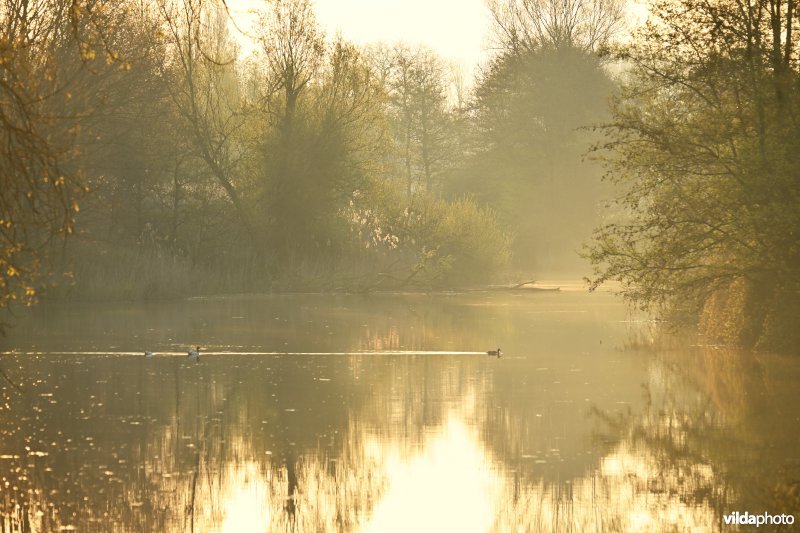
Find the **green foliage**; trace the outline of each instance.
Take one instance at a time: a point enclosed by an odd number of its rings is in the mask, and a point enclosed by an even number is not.
[[[266,240],[271,249],[284,258],[300,259],[329,254],[341,244],[345,236],[338,214],[341,207],[355,190],[364,189],[373,165],[370,159],[379,155],[380,132],[376,125],[380,118],[379,87],[375,84],[361,55],[353,46],[337,40],[328,48],[319,48],[312,70],[298,74],[298,66],[282,65],[280,71],[271,74],[284,89],[265,96],[274,112],[267,115],[261,148],[263,166],[259,169],[263,200],[262,206]],[[300,75],[302,79],[289,80],[287,76]]]
[[[501,230],[494,214],[490,209],[480,207],[470,197],[450,202],[439,199],[429,199],[417,208],[420,212],[416,222],[411,224],[412,241],[422,243],[422,250],[430,250],[432,265],[428,270],[430,281],[448,285],[461,286],[489,281],[506,266],[510,257],[509,237]]]
[[[628,218],[600,227],[588,255],[597,267],[594,286],[611,279],[621,281],[625,295],[639,306],[673,315],[679,309],[689,323],[700,320],[707,332],[729,343],[768,346],[795,321],[786,302],[797,299],[800,288],[800,151],[800,126],[796,118],[800,110],[795,35],[771,30],[792,24],[793,14],[786,15],[784,5],[771,3],[772,13],[756,20],[741,14],[760,8],[745,1],[703,3],[683,0],[679,9],[672,1],[655,4],[651,21],[623,53],[631,66],[628,81],[615,105],[606,145],[610,179],[626,189],[619,201]]]
[[[352,234],[358,246],[374,265],[369,287],[375,288],[400,288],[417,286],[426,288],[466,286],[490,282],[507,266],[510,256],[510,237],[501,227],[493,211],[479,205],[469,197],[450,202],[432,195],[418,195],[410,205],[404,202],[400,185],[384,184],[367,197],[355,198],[343,215],[349,221]]]
[[[113,47],[119,43],[108,36],[119,28],[120,18],[113,3],[104,1],[92,2],[91,9],[81,0],[44,0],[37,2],[5,0],[0,4],[0,310],[19,301],[29,305],[36,301],[37,290],[55,275],[51,258],[57,243],[74,233],[79,201],[87,189],[79,158],[80,127],[78,117],[88,119],[91,105],[87,100],[105,96],[101,90],[94,94],[78,94],[86,87],[81,73],[92,67],[98,72],[96,79],[105,81],[108,72],[122,70]],[[89,89],[96,89],[103,84],[94,84]]]
[[[362,51],[339,38],[329,41],[316,23],[310,0],[284,0],[270,3],[261,17],[260,50],[243,59],[228,29],[228,12],[217,0],[158,1],[147,5],[93,3],[91,13],[81,4],[46,0],[26,23],[47,29],[42,42],[20,44],[18,0],[9,0],[0,15],[7,35],[0,35],[0,89],[6,102],[0,111],[3,123],[0,185],[0,308],[15,297],[32,302],[50,272],[45,259],[56,258],[53,272],[69,271],[68,281],[47,291],[49,297],[88,299],[160,298],[231,291],[286,289],[356,289],[453,286],[488,281],[509,258],[508,239],[492,211],[469,199],[445,200],[439,197],[460,149],[453,127],[457,113],[447,106],[448,82],[444,63],[430,51],[397,49],[385,77]],[[53,238],[75,232],[77,237],[63,244]],[[353,222],[355,213],[363,214],[364,224]],[[73,15],[57,18],[72,5]]]
[[[479,82],[471,112],[472,128],[467,156],[448,187],[451,194],[473,193],[478,200],[494,207],[503,223],[515,229],[515,263],[521,268],[564,272],[567,267],[578,263],[577,252],[599,220],[599,203],[609,188],[600,184],[601,167],[594,162],[584,160],[584,155],[596,137],[588,127],[607,118],[607,102],[615,87],[598,55],[574,47],[554,48],[529,48],[518,52],[508,51],[496,58]]]
[[[368,50],[368,57],[375,75],[380,81],[386,95],[386,112],[392,144],[389,161],[393,178],[404,182],[407,198],[419,191],[436,194],[441,191],[445,180],[456,163],[459,138],[457,128],[458,110],[450,109],[448,102],[449,83],[443,61],[430,50],[425,48],[411,49],[400,43],[391,48],[381,45]]]

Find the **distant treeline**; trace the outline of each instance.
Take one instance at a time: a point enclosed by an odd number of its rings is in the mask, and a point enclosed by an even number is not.
[[[490,2],[496,52],[471,78],[428,50],[395,43],[362,47],[322,34],[309,0],[275,0],[265,3],[254,31],[255,52],[242,53],[225,3],[217,0],[1,0],[0,15],[0,309],[15,301],[30,303],[46,288],[48,297],[137,299],[243,291],[432,289],[482,284],[501,276],[573,275],[581,270],[576,258],[594,227],[601,226],[583,253],[596,267],[593,286],[615,279],[632,302],[674,322],[694,324],[718,342],[785,351],[800,347],[800,83],[795,4],[771,0],[655,0],[648,23],[622,40],[624,5],[614,0],[498,0]],[[608,180],[602,181],[598,159],[605,159]]]
[[[339,38],[327,38],[317,24],[310,0],[278,0],[264,4],[255,32],[256,51],[242,54],[225,3],[214,0],[87,0],[5,0],[0,12],[1,140],[2,189],[0,277],[4,305],[13,299],[31,301],[48,285],[48,297],[93,298],[157,298],[230,291],[438,288],[485,283],[511,269],[527,272],[576,264],[577,250],[598,219],[599,170],[581,160],[594,136],[581,128],[604,118],[612,87],[600,51],[620,27],[621,8],[613,2],[581,7],[582,22],[550,37],[535,32],[537,22],[514,1],[493,5],[499,50],[473,81],[429,50],[395,43],[359,48]]]

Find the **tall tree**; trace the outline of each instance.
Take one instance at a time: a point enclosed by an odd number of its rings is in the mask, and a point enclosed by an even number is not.
[[[453,165],[455,157],[455,138],[454,119],[448,100],[450,86],[447,69],[443,61],[430,50],[423,48],[412,49],[400,43],[391,48],[386,46],[373,47],[369,52],[371,64],[388,95],[389,111],[395,143],[397,175],[402,177],[410,200],[416,191],[439,192],[444,175]]]
[[[184,129],[193,146],[193,151],[230,201],[242,229],[254,246],[258,244],[257,230],[251,214],[242,196],[241,182],[237,182],[240,166],[245,155],[245,145],[239,136],[244,125],[235,69],[236,49],[227,27],[228,15],[224,3],[218,3],[213,0],[191,0],[181,1],[159,0],[158,6],[166,28],[170,46],[171,61],[166,62],[164,76],[175,76],[171,88],[173,101],[183,121]]]
[[[800,346],[797,296],[800,285],[800,148],[797,37],[793,29],[796,14],[793,2],[743,0],[704,2],[656,2],[651,20],[624,51],[631,66],[630,78],[614,108],[614,119],[607,128],[610,178],[626,188],[619,201],[629,217],[601,227],[589,255],[598,267],[594,286],[611,279],[622,281],[625,295],[641,306],[702,323],[704,329],[728,342],[796,350]]]
[[[494,22],[495,34],[504,50],[516,53],[547,48],[575,48],[595,53],[601,53],[623,28],[624,10],[624,3],[619,0],[489,0],[489,6]]]
[[[261,99],[266,118],[264,153],[266,169],[263,206],[267,208],[271,243],[282,256],[295,253],[318,241],[309,222],[315,216],[304,196],[314,188],[313,167],[319,163],[311,161],[312,154],[306,152],[311,133],[304,114],[306,101],[312,91],[311,82],[319,79],[325,52],[324,37],[316,21],[311,3],[307,0],[277,0],[261,18],[259,41],[263,52],[264,72],[264,86]]]
[[[111,3],[50,0],[4,0],[0,6],[0,310],[15,301],[33,302],[38,288],[51,270],[48,259],[56,241],[74,232],[78,202],[86,186],[76,158],[75,141],[79,133],[76,109],[85,112],[100,103],[94,100],[82,109],[74,103],[92,99],[72,76],[66,76],[59,61],[68,56],[82,71],[98,56],[112,65],[117,59],[116,53],[107,45],[106,38],[121,21]]]
[[[606,192],[600,184],[601,168],[583,158],[595,138],[587,128],[606,118],[608,100],[614,90],[614,84],[607,70],[601,53],[621,28],[622,16],[621,3],[612,1],[505,0],[491,3],[501,50],[478,80],[471,112],[474,133],[464,166],[456,175],[452,188],[456,191],[468,191],[497,210],[503,222],[515,229],[514,261],[519,269],[537,271],[539,275],[575,275],[585,268],[578,256],[581,246],[599,220],[599,207]]]
[[[374,149],[380,142],[378,87],[359,51],[340,39],[327,44],[308,0],[283,0],[273,3],[271,10],[264,14],[261,35],[262,91],[257,99],[264,119],[262,150],[263,163],[262,204],[267,211],[267,228],[271,246],[285,266],[316,256],[332,256],[346,236],[346,229],[340,212],[356,190],[364,190],[370,177],[369,159],[377,158]]]

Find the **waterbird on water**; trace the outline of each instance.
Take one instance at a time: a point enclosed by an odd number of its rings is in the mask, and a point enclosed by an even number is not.
[[[153,353],[152,351],[145,351],[144,353],[145,357],[150,358],[152,358],[154,354]]]
[[[487,355],[499,357],[498,358],[502,355],[502,352],[500,348],[497,348],[497,350],[486,351]]]
[[[199,358],[200,347],[198,346],[197,345],[196,349],[190,349],[190,350],[187,355],[190,358],[196,359]]]

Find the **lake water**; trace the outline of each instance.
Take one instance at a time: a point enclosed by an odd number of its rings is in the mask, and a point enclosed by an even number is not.
[[[800,361],[791,357],[745,354],[702,344],[697,338],[674,342],[659,351],[645,348],[653,324],[632,315],[612,294],[563,291],[559,293],[426,295],[302,295],[242,296],[153,303],[43,305],[21,316],[0,343],[0,422],[0,531],[355,531],[359,532],[610,531],[731,531],[723,516],[733,512],[800,513]],[[196,344],[202,348],[199,361],[182,355]],[[502,347],[502,359],[484,353]]]

